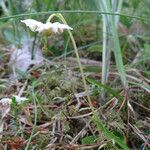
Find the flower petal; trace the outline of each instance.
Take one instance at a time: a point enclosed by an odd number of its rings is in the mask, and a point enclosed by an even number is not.
[[[24,20],[21,20],[21,22],[27,24],[25,25],[29,27],[31,31],[36,32],[37,31],[38,32],[42,32],[43,30],[44,24],[41,22],[37,21],[33,19],[28,19]]]
[[[10,105],[12,103],[12,99],[8,98],[4,98],[0,100],[0,104],[5,105]]]
[[[52,23],[52,26],[50,27],[55,27],[64,29],[68,29],[73,30],[71,27],[66,24],[62,24],[58,22]]]
[[[64,28],[65,29],[73,30],[71,27],[65,24],[62,24],[58,22],[54,22],[56,23],[51,23],[50,27],[53,32],[56,33],[63,32]]]

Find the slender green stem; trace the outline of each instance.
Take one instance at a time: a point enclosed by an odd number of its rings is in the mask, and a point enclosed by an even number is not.
[[[56,14],[52,14],[52,16],[51,14],[47,20],[47,22],[50,22],[52,19],[53,18],[58,15]]]
[[[76,44],[76,43],[73,36],[71,31],[69,30],[68,29],[68,33],[72,42],[75,52],[77,60],[81,74],[83,83],[84,85],[85,91],[89,105],[92,111],[94,112],[94,111],[92,104],[92,100],[91,102],[89,91],[87,86],[86,81],[83,70],[80,60],[79,54],[78,51]],[[47,22],[50,22],[52,18],[56,16],[57,17],[65,24],[67,24],[67,23],[63,16],[59,13],[57,14],[53,14],[48,18]]]

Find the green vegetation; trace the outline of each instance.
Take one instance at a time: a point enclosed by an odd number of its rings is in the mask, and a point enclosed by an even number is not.
[[[117,150],[121,149],[125,150],[134,149],[148,150],[150,147],[150,85],[150,37],[150,15],[150,4],[149,0],[88,0],[23,0],[0,0],[0,117],[0,149],[5,150],[46,150],[50,149],[55,150],[78,150],[82,149],[99,150]]]

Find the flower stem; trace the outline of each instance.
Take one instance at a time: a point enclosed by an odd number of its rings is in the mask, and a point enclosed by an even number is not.
[[[68,33],[72,42],[75,52],[77,61],[79,66],[80,71],[82,78],[82,79],[84,86],[85,91],[89,105],[92,111],[93,113],[94,111],[94,110],[91,99],[90,98],[89,90],[87,86],[86,81],[83,70],[80,59],[78,51],[76,44],[76,43],[73,36],[71,31],[68,29]],[[57,14],[52,14],[47,20],[47,22],[50,22],[53,17],[56,17],[60,19],[63,23],[67,25],[67,23],[63,16],[59,13]]]

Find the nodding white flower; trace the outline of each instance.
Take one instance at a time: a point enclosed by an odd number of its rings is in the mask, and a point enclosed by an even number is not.
[[[4,98],[0,100],[0,104],[5,105],[10,105],[12,103],[12,99],[8,98]]]
[[[31,31],[35,32],[39,32],[39,33],[43,32],[47,34],[48,32],[48,34],[53,33],[61,33],[65,30],[63,29],[67,29],[71,30],[73,29],[69,26],[65,24],[62,24],[58,22],[53,23],[49,22],[48,22],[44,24],[41,22],[31,19],[27,19],[25,20],[21,20],[21,22],[25,23],[27,27],[28,26],[29,27]]]

